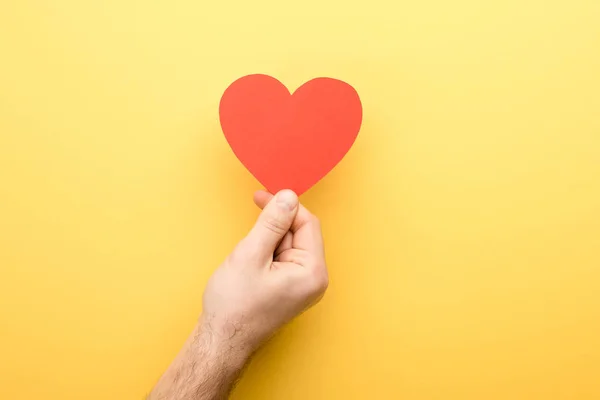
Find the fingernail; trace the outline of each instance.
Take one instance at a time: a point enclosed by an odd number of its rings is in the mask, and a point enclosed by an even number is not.
[[[292,191],[287,189],[282,191],[277,194],[276,201],[277,205],[290,211],[295,209],[298,203],[298,198],[296,194]]]

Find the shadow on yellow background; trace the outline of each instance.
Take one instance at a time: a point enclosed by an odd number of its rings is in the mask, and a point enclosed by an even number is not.
[[[596,1],[478,1],[372,2],[310,1],[301,3],[102,0],[0,1],[0,374],[1,399],[138,399],[144,396],[173,357],[198,318],[204,282],[251,225],[257,214],[250,197],[259,186],[229,150],[218,123],[218,100],[228,84],[245,73],[272,74],[293,89],[314,76],[331,76],[352,83],[362,98],[365,120],[356,144],[336,169],[301,199],[323,222],[332,286],[321,304],[288,326],[256,356],[234,394],[233,399],[600,399],[600,72],[600,3]]]

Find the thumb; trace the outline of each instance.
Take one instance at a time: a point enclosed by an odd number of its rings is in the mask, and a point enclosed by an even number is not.
[[[285,189],[279,192],[274,196],[264,208],[259,217],[256,223],[250,232],[247,238],[254,250],[262,256],[271,256],[281,241],[292,225],[298,211],[299,203],[297,195],[293,191]]]

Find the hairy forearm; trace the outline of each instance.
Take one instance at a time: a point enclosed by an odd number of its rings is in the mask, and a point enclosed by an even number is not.
[[[202,304],[203,314],[196,328],[175,360],[161,378],[148,400],[213,400],[226,399],[242,369],[253,352],[258,348],[281,327],[321,298],[327,287],[328,278],[324,255],[322,236],[319,221],[299,203],[297,195],[289,190],[283,190],[274,196],[266,192],[257,192],[254,201],[263,210],[256,223],[247,235],[212,275],[204,291]]]
[[[228,337],[223,337],[221,333],[214,331],[209,321],[201,320],[192,333],[176,358],[161,378],[147,400],[219,400],[227,398],[250,354],[233,341],[235,333]]]

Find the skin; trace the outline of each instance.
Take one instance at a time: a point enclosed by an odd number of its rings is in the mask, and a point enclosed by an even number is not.
[[[255,193],[254,201],[262,210],[255,225],[211,277],[204,291],[202,314],[197,325],[180,352],[156,385],[149,397],[150,400],[207,400],[226,399],[252,354],[282,326],[320,300],[328,285],[328,279],[321,230],[318,219],[299,203],[297,196],[291,190],[283,190],[275,195],[262,191]]]

